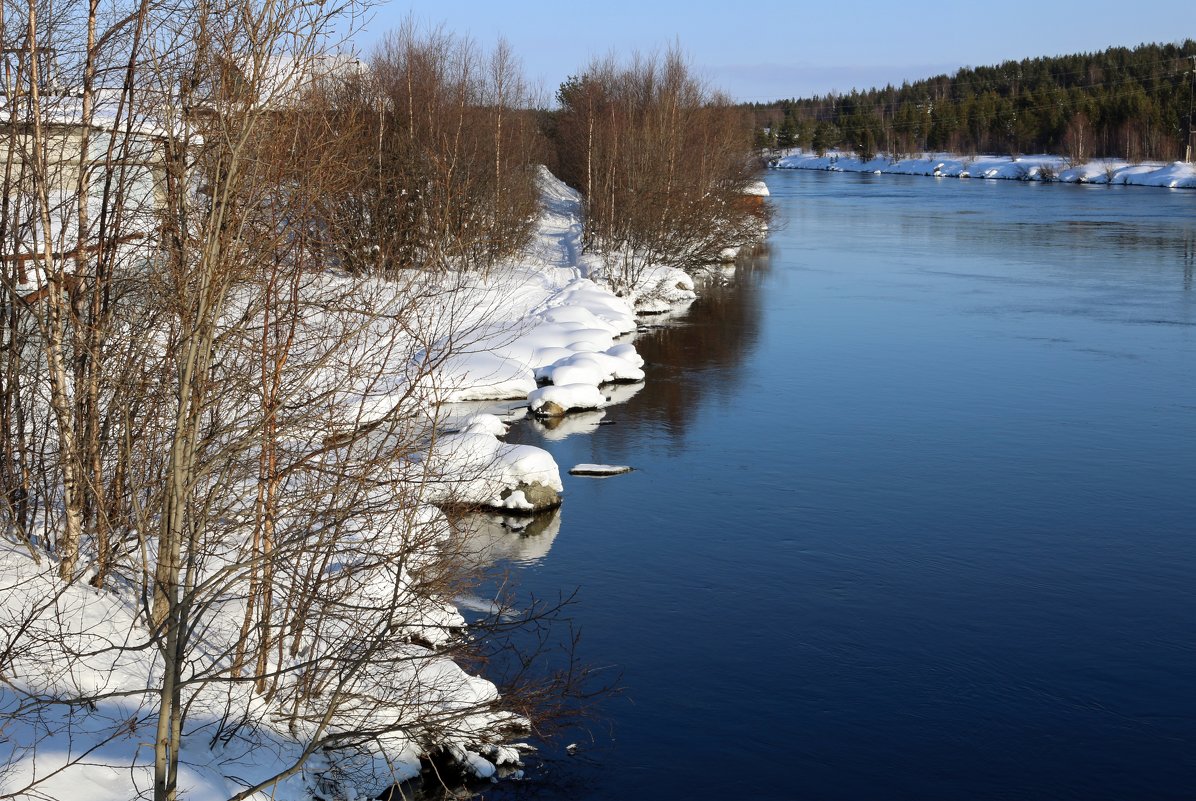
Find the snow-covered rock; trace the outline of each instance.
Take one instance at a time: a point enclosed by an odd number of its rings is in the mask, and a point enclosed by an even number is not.
[[[430,452],[413,459],[421,480],[425,482],[425,497],[432,503],[447,505],[480,506],[524,512],[546,509],[560,504],[563,487],[557,465],[548,452],[535,446],[504,443],[480,425],[440,437]]]
[[[569,470],[569,474],[583,476],[593,476],[597,477],[617,475],[632,472],[634,468],[627,466],[586,463],[575,465],[575,466]]]
[[[545,417],[556,417],[575,410],[589,410],[601,408],[606,402],[605,397],[596,385],[588,383],[553,385],[540,388],[529,394],[529,408],[533,414]]]
[[[680,304],[688,303],[696,298],[695,285],[692,276],[679,268],[657,266],[644,270],[634,294],[635,307],[642,314],[654,314],[668,312]]]
[[[536,372],[536,378],[556,384],[584,383],[597,384],[615,382],[633,382],[643,380],[642,359],[636,354],[632,357],[628,357],[629,352],[620,345],[601,352],[586,352],[571,354]]]

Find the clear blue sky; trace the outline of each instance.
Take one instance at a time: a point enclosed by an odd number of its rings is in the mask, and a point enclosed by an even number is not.
[[[972,3],[919,0],[857,0],[849,3],[766,0],[660,0],[592,0],[586,3],[534,0],[486,0],[459,2],[448,0],[390,1],[379,6],[367,27],[354,40],[365,54],[386,30],[397,28],[409,14],[418,22],[469,37],[487,49],[503,36],[521,59],[527,76],[551,97],[562,80],[580,71],[594,57],[660,50],[678,40],[701,75],[738,100],[766,100],[895,83],[1011,59],[1089,51],[1148,42],[1174,42],[1196,37],[1196,4],[1191,0],[1008,0],[988,4],[984,14],[974,12]]]

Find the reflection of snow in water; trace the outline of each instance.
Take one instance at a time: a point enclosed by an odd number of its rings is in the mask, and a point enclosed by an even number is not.
[[[495,616],[503,613],[503,606],[495,601],[475,595],[459,595],[454,598],[454,603],[459,610],[471,611],[490,616]]]
[[[481,414],[490,414],[496,416],[508,425],[528,415],[526,400],[511,400],[509,401],[482,401],[460,402],[440,405],[436,410],[438,427],[446,431],[455,431],[467,427],[475,417]]]
[[[679,323],[687,316],[692,300],[686,300],[670,304],[667,308],[663,308],[650,314],[637,318],[637,330],[643,331]]]
[[[505,516],[500,514],[481,512],[468,515],[457,521],[458,546],[465,558],[477,567],[486,567],[503,561],[523,565],[537,564],[546,557],[560,529],[561,521],[560,508],[532,516]]]
[[[549,418],[534,418],[531,427],[547,441],[560,441],[577,434],[591,434],[598,429],[606,412],[602,410],[589,411],[572,413],[561,417]]]
[[[488,401],[482,402],[443,404],[440,408],[441,423],[446,430],[454,431],[466,428],[482,414],[493,414],[509,425],[527,416],[527,403],[520,401],[499,402]],[[602,424],[607,412],[600,409],[568,413],[560,417],[534,418],[530,421],[532,429],[547,441],[560,441],[574,435],[593,434]],[[628,383],[607,383],[599,387],[607,406],[625,403],[646,387],[644,381]]]
[[[602,389],[607,398],[608,405],[625,403],[633,397],[644,388],[645,382],[641,382],[604,385]]]

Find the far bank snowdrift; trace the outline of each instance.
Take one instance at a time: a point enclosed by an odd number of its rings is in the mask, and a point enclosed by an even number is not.
[[[973,178],[1144,186],[1171,188],[1196,188],[1196,165],[1179,162],[1138,164],[1112,159],[1096,160],[1073,166],[1061,156],[1035,155],[1018,157],[992,156],[963,157],[944,153],[897,159],[882,155],[869,160],[862,160],[852,153],[833,151],[821,156],[811,153],[799,153],[782,157],[774,161],[772,166],[779,169],[797,169],[962,178]]]

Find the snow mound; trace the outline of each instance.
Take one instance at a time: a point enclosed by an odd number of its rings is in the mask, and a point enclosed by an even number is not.
[[[507,432],[506,424],[494,414],[478,413],[467,418],[462,422],[461,430],[466,432],[490,434],[495,437],[503,437]]]
[[[554,384],[587,383],[596,385],[613,382],[631,382],[643,380],[642,359],[636,353],[633,359],[626,358],[627,351],[621,346],[615,346],[605,351],[577,353],[557,360],[551,365],[536,372],[537,379],[545,380]]]
[[[683,270],[671,267],[653,266],[644,270],[636,287],[633,292],[635,306],[642,314],[656,314],[671,311],[681,304],[685,304],[697,298],[693,278]]]
[[[589,383],[554,385],[539,388],[528,395],[529,407],[533,414],[549,417],[559,416],[575,410],[587,410],[598,409],[605,405],[606,399],[596,385]]]
[[[744,187],[741,194],[752,196],[766,197],[770,196],[770,192],[764,181],[760,180],[756,180],[751,182]]]
[[[532,511],[558,505],[563,488],[558,467],[549,452],[535,446],[504,443],[493,434],[477,426],[456,433],[442,436],[429,454],[421,455],[413,460],[423,471],[422,479],[426,488],[425,496],[431,503]]]

